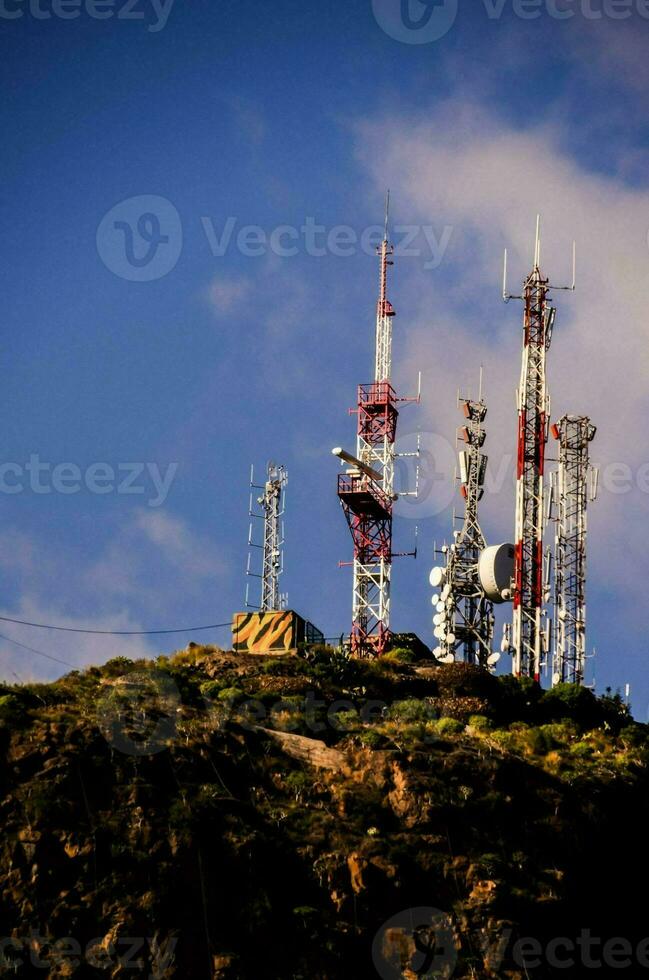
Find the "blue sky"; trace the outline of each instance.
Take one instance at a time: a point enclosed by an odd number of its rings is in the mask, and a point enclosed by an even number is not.
[[[634,0],[625,7],[597,0],[519,5],[460,1],[456,17],[450,0],[429,15],[420,0],[410,0],[410,14],[443,35],[426,43],[402,22],[400,0],[353,0],[347,3],[183,2],[104,5],[102,21],[84,0],[64,20],[49,0],[0,3],[3,244],[3,460],[13,465],[7,485],[34,455],[50,467],[42,481],[51,488],[53,466],[76,466],[83,482],[95,463],[115,470],[114,492],[35,493],[24,471],[22,492],[0,494],[1,612],[8,616],[112,630],[226,621],[242,604],[245,587],[248,468],[274,458],[289,467],[285,578],[290,604],[331,636],[350,627],[351,571],[336,566],[351,557],[351,542],[335,494],[334,444],[353,447],[355,386],[371,377],[377,265],[359,241],[382,217],[384,188],[392,187],[394,238],[403,243],[405,225],[418,229],[414,255],[398,256],[393,278],[395,375],[401,391],[411,393],[422,369],[424,402],[402,410],[402,433],[421,428],[441,478],[418,505],[402,504],[395,546],[408,552],[418,525],[420,560],[399,560],[394,569],[393,626],[429,637],[431,543],[449,534],[456,389],[473,384],[485,363],[493,467],[505,473],[485,502],[483,522],[490,541],[512,538],[513,486],[506,469],[515,434],[514,397],[520,369],[520,310],[498,299],[502,247],[511,247],[513,281],[529,266],[535,214],[544,213],[544,255],[554,282],[568,277],[570,242],[579,239],[580,283],[575,297],[558,294],[559,316],[549,364],[554,413],[589,411],[599,428],[594,457],[607,470],[606,486],[591,513],[590,646],[597,646],[597,687],[631,685],[637,715],[647,711],[645,590],[647,513],[646,348],[648,122],[644,111],[649,23]],[[191,636],[149,641],[62,636],[6,625],[2,633],[74,664],[183,646]],[[124,259],[125,233],[106,234],[114,218],[135,224],[142,197],[163,222],[142,231],[170,239],[147,267],[145,239],[134,239],[139,268]],[[2,641],[3,677],[56,677],[58,666]],[[247,247],[239,232],[254,225],[282,247]],[[137,493],[116,492],[126,464],[151,465],[132,480]],[[160,506],[152,474],[174,476]],[[304,226],[325,226],[312,252]],[[228,641],[227,631],[205,640]]]

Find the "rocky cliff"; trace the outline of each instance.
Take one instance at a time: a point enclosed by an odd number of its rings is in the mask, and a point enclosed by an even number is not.
[[[168,658],[135,664],[119,659],[46,685],[6,687],[0,693],[1,975],[25,977],[277,978],[283,980],[422,977],[572,977],[624,968],[634,978],[649,968],[649,928],[640,898],[649,867],[647,839],[649,734],[632,720],[619,698],[566,687],[544,694],[536,685],[488,675],[476,669],[413,664],[399,652],[379,664],[348,662],[324,650],[282,659],[235,656],[210,647],[194,647]]]

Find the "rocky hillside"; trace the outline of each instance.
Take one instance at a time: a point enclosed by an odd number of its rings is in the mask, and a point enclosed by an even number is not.
[[[4,687],[0,693],[1,949],[2,976],[344,980],[379,977],[542,977],[590,975],[596,960],[602,977],[619,968],[634,978],[649,968],[649,926],[640,896],[649,870],[649,732],[632,721],[620,699],[564,686],[544,695],[538,686],[456,665],[437,669],[397,652],[378,664],[348,662],[324,650],[288,659],[244,657],[206,647],[195,647],[154,663],[116,660],[46,685]]]

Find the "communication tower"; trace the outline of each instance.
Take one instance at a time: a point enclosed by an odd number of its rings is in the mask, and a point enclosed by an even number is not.
[[[340,459],[350,464],[350,469],[338,476],[338,495],[352,536],[354,548],[353,571],[353,602],[350,653],[363,658],[381,656],[388,647],[390,631],[390,590],[393,553],[393,508],[398,496],[395,490],[395,446],[399,403],[417,401],[421,398],[399,398],[391,382],[392,362],[392,327],[395,311],[387,296],[388,270],[393,264],[394,248],[388,237],[388,209],[387,205],[384,239],[377,250],[380,260],[379,298],[377,308],[374,381],[359,386],[357,408],[349,411],[358,415],[356,456],[339,449],[332,450]]]
[[[288,474],[284,467],[269,461],[267,468],[267,478],[264,485],[255,485],[254,480],[254,472],[251,467],[250,484],[251,488],[249,513],[251,520],[249,534],[249,547],[247,575],[261,579],[261,597],[259,606],[251,605],[248,600],[248,587],[246,591],[246,606],[258,609],[262,612],[278,611],[286,608],[287,595],[280,593],[279,580],[283,570],[283,555],[284,533],[282,518],[285,510],[285,492],[288,481]],[[262,550],[262,574],[251,571],[252,557],[252,549]],[[253,522],[260,519],[263,523],[263,544],[255,544],[253,540]],[[254,490],[262,491],[261,495],[257,496],[256,502],[262,513],[255,512],[253,505]]]
[[[492,653],[494,625],[493,603],[486,595],[480,579],[479,568],[480,557],[486,548],[486,540],[478,520],[478,505],[484,493],[484,483],[488,458],[482,451],[486,437],[484,423],[488,409],[482,395],[482,374],[478,401],[466,397],[457,400],[466,422],[458,431],[457,439],[463,443],[463,448],[459,453],[459,473],[460,491],[464,500],[464,515],[461,527],[454,531],[452,545],[443,547],[442,554],[446,560],[446,566],[433,568],[430,578],[431,585],[440,592],[432,596],[434,609],[434,634],[439,643],[434,655],[443,662],[448,663],[458,660],[485,667],[493,667],[501,655]]]
[[[552,434],[559,443],[559,468],[553,476],[552,496],[557,502],[555,549],[554,607],[553,684],[564,683],[583,684],[585,677],[586,645],[586,570],[587,508],[589,500],[595,500],[597,489],[597,471],[590,464],[590,444],[597,433],[588,416],[566,415],[552,427]]]
[[[514,673],[540,679],[542,660],[549,647],[547,632],[542,619],[545,590],[543,540],[545,521],[544,494],[545,460],[550,408],[546,377],[546,358],[551,342],[556,313],[548,295],[551,289],[575,290],[575,251],[573,246],[573,281],[570,287],[554,287],[540,272],[540,219],[538,217],[533,269],[524,281],[522,295],[514,296],[507,293],[507,251],[505,257],[503,297],[506,302],[513,298],[522,300],[524,304],[524,328],[521,378],[518,393],[518,436],[513,611],[511,638]]]

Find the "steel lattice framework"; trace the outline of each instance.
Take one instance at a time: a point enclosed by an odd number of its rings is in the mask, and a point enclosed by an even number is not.
[[[536,261],[535,267],[525,283],[523,294],[525,304],[523,361],[519,391],[517,475],[515,541],[515,569],[512,635],[515,675],[525,674],[540,679],[543,644],[542,614],[543,600],[543,564],[545,450],[548,436],[549,404],[546,379],[546,355],[550,346],[554,313],[548,302],[549,280],[543,278]]]
[[[261,509],[261,514],[253,513],[251,493],[250,517],[263,520],[263,545],[257,545],[253,542],[252,523],[250,529],[249,542],[250,548],[259,548],[263,552],[261,576],[250,571],[251,558],[249,553],[247,574],[261,579],[261,602],[259,608],[262,612],[277,611],[286,607],[286,597],[280,593],[279,581],[283,570],[283,535],[282,518],[284,511],[285,491],[288,481],[288,474],[283,466],[270,462],[267,468],[267,480],[263,486],[255,486],[251,472],[251,487],[264,491],[257,499],[257,503]]]
[[[590,461],[590,444],[596,435],[596,429],[587,416],[565,415],[552,429],[554,437],[559,440],[559,465],[555,480],[557,504],[555,552],[554,604],[555,608],[555,638],[553,654],[553,683],[584,684],[586,653],[586,570],[587,508],[589,497],[594,498],[593,470]]]
[[[537,217],[536,239],[533,269],[524,282],[522,296],[513,296],[507,293],[507,251],[505,257],[503,298],[507,301],[514,298],[524,302],[524,335],[521,377],[518,392],[518,434],[515,536],[515,562],[511,640],[514,673],[540,679],[542,659],[548,648],[547,635],[543,627],[545,591],[543,541],[545,525],[545,460],[550,410],[546,376],[546,361],[551,342],[556,313],[549,299],[550,289],[575,291],[576,249],[573,243],[573,277],[571,286],[551,286],[540,270],[540,217]]]
[[[386,233],[378,251],[380,259],[380,277],[376,324],[375,378],[372,383],[359,386],[356,412],[358,416],[357,443],[357,460],[362,467],[349,470],[338,477],[338,495],[351,532],[354,546],[353,575],[353,603],[350,647],[352,655],[363,657],[380,656],[387,650],[390,631],[390,588],[393,553],[392,548],[393,505],[397,497],[394,486],[396,452],[395,447],[399,402],[414,401],[419,399],[398,398],[391,382],[392,358],[392,326],[395,310],[387,297],[388,269],[393,263],[394,248],[388,240],[386,220]]]
[[[436,619],[441,627],[440,658],[448,662],[451,658],[486,667],[492,651],[494,627],[493,603],[486,598],[479,579],[478,564],[481,553],[486,547],[486,540],[479,523],[478,506],[482,496],[488,458],[482,451],[486,436],[483,424],[487,414],[487,407],[481,394],[479,400],[461,399],[460,403],[466,422],[457,435],[466,447],[459,453],[461,493],[465,502],[464,518],[461,528],[454,532],[454,542],[446,552],[447,563],[445,581],[448,587],[448,595],[438,603]]]

